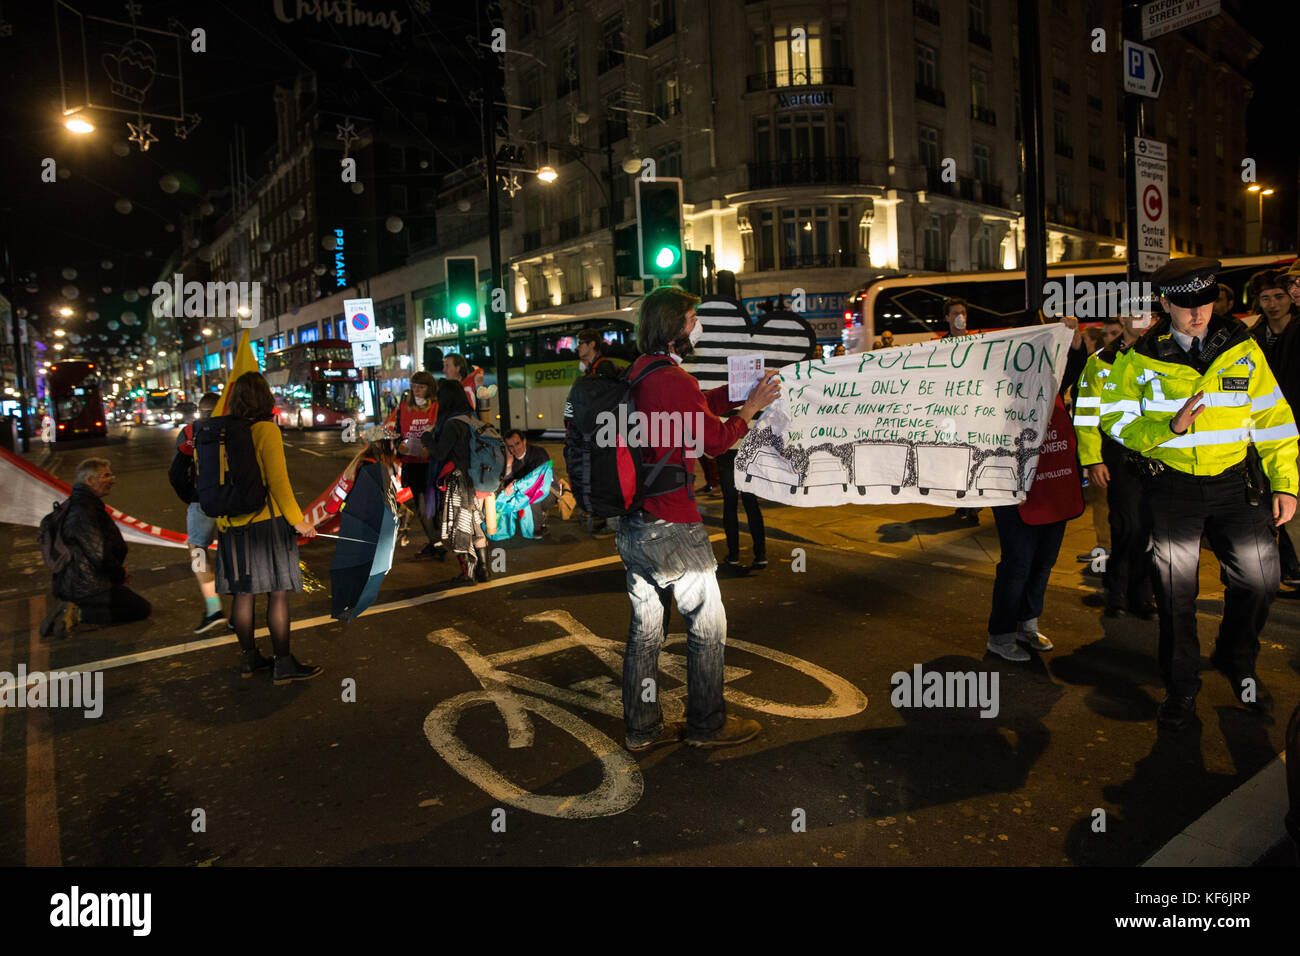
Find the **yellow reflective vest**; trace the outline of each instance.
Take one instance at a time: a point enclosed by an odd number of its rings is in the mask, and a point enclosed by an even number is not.
[[[1102,462],[1102,437],[1100,411],[1103,387],[1120,352],[1115,347],[1124,345],[1121,337],[1111,346],[1101,349],[1089,356],[1077,384],[1074,406],[1073,423],[1076,432],[1078,456],[1081,465],[1085,468]]]
[[[1298,443],[1295,419],[1260,348],[1240,321],[1212,320],[1205,339],[1204,354],[1212,356],[1205,374],[1199,372],[1171,334],[1169,319],[1163,319],[1116,361],[1102,389],[1100,412],[1102,430],[1128,448],[1188,475],[1215,476],[1244,460],[1249,444],[1255,444],[1272,491],[1296,495],[1300,488],[1297,466]],[[1202,390],[1204,410],[1184,435],[1176,435],[1169,425],[1188,398]]]

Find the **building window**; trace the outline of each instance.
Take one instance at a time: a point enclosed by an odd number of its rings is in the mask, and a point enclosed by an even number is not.
[[[533,0],[519,0],[520,16],[520,38],[525,38],[536,32],[537,24],[536,8]]]
[[[1101,184],[1095,183],[1091,183],[1089,187],[1089,208],[1091,213],[1094,217],[1101,218],[1105,218],[1105,189]]]
[[[682,159],[680,142],[669,142],[661,146],[655,153],[656,167],[656,175],[669,178],[682,178],[683,174]]]
[[[670,66],[656,71],[654,77],[654,111],[657,116],[664,120],[681,112],[676,69]]]
[[[1224,155],[1224,146],[1223,135],[1221,131],[1216,131],[1215,136],[1215,155],[1217,159],[1223,159]]]
[[[990,147],[978,143],[973,145],[973,164],[975,180],[981,183],[990,183],[992,179],[992,163]]]
[[[621,65],[624,61],[624,51],[626,47],[624,35],[624,21],[621,14],[617,14],[606,19],[601,25],[601,54],[598,61],[598,72],[603,73],[612,68]]]
[[[980,228],[977,234],[975,242],[976,268],[982,270],[993,268],[991,236],[989,228],[986,224]]]
[[[1066,111],[1056,110],[1053,112],[1054,124],[1054,138],[1057,153],[1068,156],[1072,156],[1072,149],[1069,120]]]
[[[319,328],[314,324],[302,327],[298,331],[298,335],[299,343],[315,342],[319,340]]]
[[[576,41],[571,41],[562,49],[559,60],[557,82],[557,97],[566,96],[569,92],[579,89],[579,66]]]
[[[986,5],[985,0],[969,0],[968,7],[968,22],[969,30],[975,34],[988,35]]]
[[[838,265],[853,265],[853,233],[852,210],[846,206],[839,206],[837,220],[838,231],[837,240],[837,252],[840,257]]]
[[[935,90],[939,88],[937,60],[937,53],[934,48],[922,43],[916,43],[916,82],[919,87]]]
[[[989,109],[988,73],[981,69],[971,68],[971,100],[973,109],[977,111]]]
[[[1066,174],[1060,173],[1056,173],[1056,202],[1062,208],[1057,215],[1063,214],[1066,209],[1072,208],[1072,194],[1070,180]]]
[[[541,68],[534,67],[524,72],[520,87],[521,105],[530,109],[537,109],[541,104]]]
[[[625,138],[628,134],[628,113],[623,109],[624,103],[624,92],[621,88],[606,94],[604,101],[605,125],[602,131],[601,143],[602,147],[609,143],[616,142]]]
[[[936,128],[922,124],[919,128],[919,160],[928,170],[936,170],[940,167],[941,145],[940,131]]]
[[[942,238],[939,217],[932,215],[923,232],[923,243],[924,265],[926,269],[933,271],[942,269],[946,266],[942,254]]]
[[[778,25],[773,29],[774,47],[774,62],[777,86],[802,85],[822,82],[822,56],[820,26],[815,23],[799,23],[795,24]],[[803,42],[799,42],[794,35],[794,30],[802,30],[804,34]]]
[[[777,117],[777,159],[781,161],[804,160],[823,160],[826,156],[826,118],[822,112],[783,114]]]
[[[766,165],[772,161],[771,127],[770,117],[756,117],[754,128],[754,152],[756,163],[760,165]]]
[[[840,24],[832,24],[830,31],[830,53],[829,66],[833,69],[838,69],[846,66],[849,62],[844,39],[844,27]]]
[[[395,185],[390,188],[390,199],[394,212],[401,212],[407,210],[408,196],[407,187],[404,185]]]
[[[775,268],[775,213],[767,208],[760,213],[759,220],[757,259],[757,270],[762,271]]]

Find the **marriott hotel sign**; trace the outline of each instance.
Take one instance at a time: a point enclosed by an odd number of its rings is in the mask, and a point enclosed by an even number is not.
[[[794,93],[776,93],[777,109],[787,109],[796,107],[825,106],[833,105],[833,91],[829,89],[817,89]]]

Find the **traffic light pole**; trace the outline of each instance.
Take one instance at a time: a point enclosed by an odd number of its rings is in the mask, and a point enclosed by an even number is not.
[[[1042,81],[1039,42],[1038,0],[1018,0],[1018,25],[1024,182],[1022,205],[1025,221],[1024,267],[1025,271],[1025,309],[1036,319],[1042,304],[1046,277],[1046,230],[1043,179],[1042,110]]]
[[[615,310],[621,310],[619,291],[619,278],[617,274],[617,256],[618,252],[617,231],[617,222],[614,213],[613,194],[614,172],[612,143],[607,143],[605,150],[608,179],[608,199],[607,204],[609,224],[611,239],[611,273]]]
[[[483,126],[488,192],[489,232],[488,236],[491,277],[487,315],[487,336],[496,367],[500,428],[503,432],[512,426],[510,407],[509,366],[507,352],[506,314],[497,310],[498,290],[504,290],[500,243],[499,189],[497,184],[496,133],[496,102],[499,97],[497,54],[485,54],[483,60],[485,71],[483,106]],[[492,23],[486,16],[479,32],[480,39],[488,44],[490,50]],[[465,349],[465,334],[463,325],[458,325],[461,354]],[[482,2],[475,9],[482,14]]]
[[[1125,167],[1125,223],[1127,278],[1130,283],[1139,281],[1141,276],[1139,264],[1138,205],[1136,177],[1136,140],[1141,134],[1142,108],[1141,97],[1133,93],[1124,93],[1125,141],[1124,145]],[[1124,5],[1122,19],[1121,50],[1123,40],[1139,41],[1142,3],[1135,0],[1127,0]]]

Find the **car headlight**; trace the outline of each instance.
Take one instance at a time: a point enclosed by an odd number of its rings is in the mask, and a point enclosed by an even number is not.
[[[315,417],[316,422],[321,423],[319,422],[324,422],[326,416],[322,413],[317,413]]]

